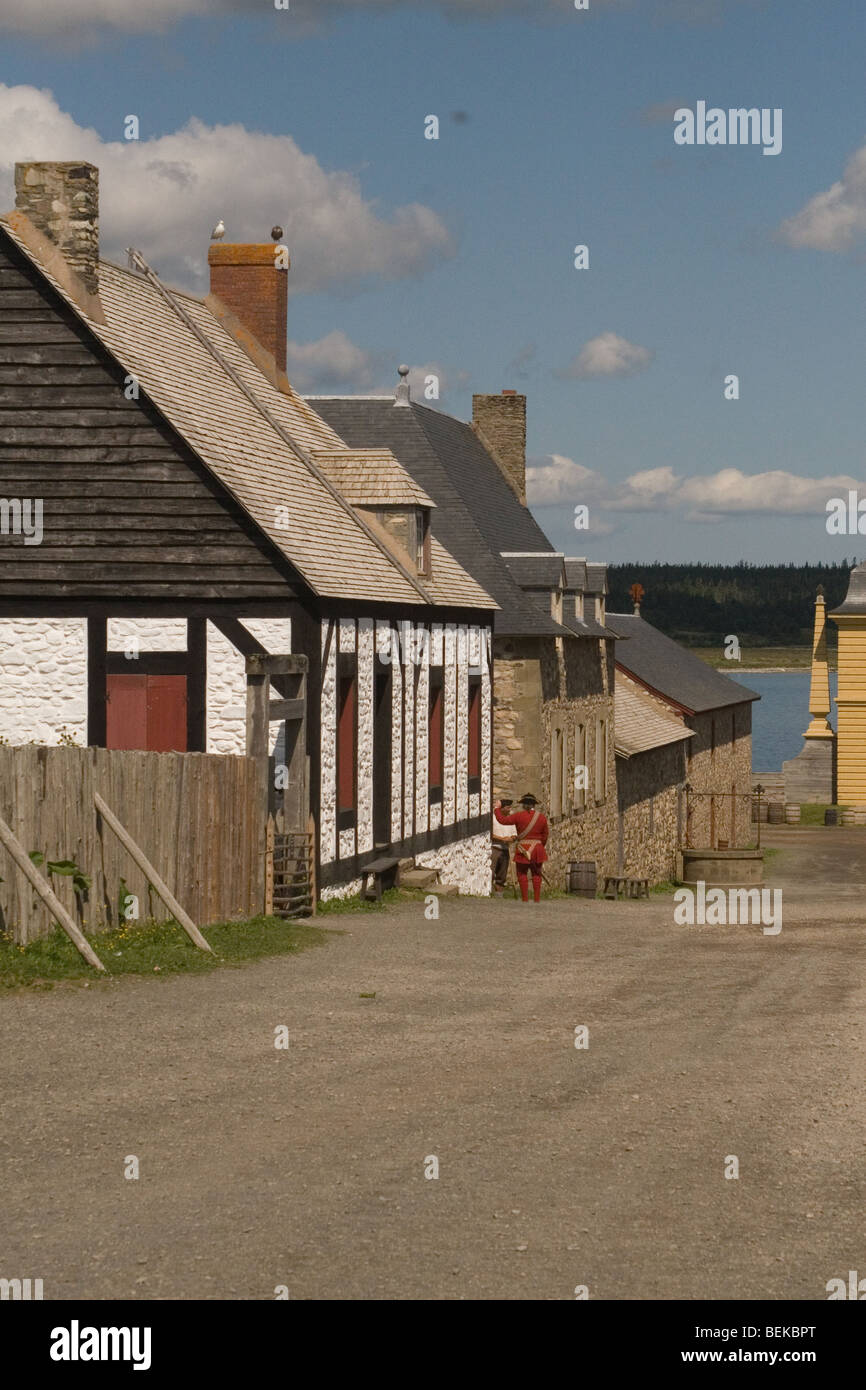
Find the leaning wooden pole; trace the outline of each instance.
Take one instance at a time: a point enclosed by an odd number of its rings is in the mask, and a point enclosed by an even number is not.
[[[51,916],[64,930],[85,960],[96,969],[104,972],[105,968],[79,928],[55,894],[49,884],[38,871],[5,821],[0,817],[0,840],[16,864],[21,870],[45,905]]]
[[[94,791],[94,803],[98,811],[144,874],[171,913],[174,918],[183,928],[197,947],[210,952],[211,947],[198,928],[177,901],[157,871],[99,794]]]

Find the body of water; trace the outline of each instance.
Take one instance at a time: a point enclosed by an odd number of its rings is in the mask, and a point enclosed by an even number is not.
[[[810,721],[809,705],[810,671],[745,673],[736,678],[762,697],[752,705],[752,767],[755,772],[781,772],[783,762],[796,756],[803,748],[803,735]],[[837,683],[836,673],[830,672],[831,701],[835,698]],[[835,728],[835,703],[830,712],[830,722]]]

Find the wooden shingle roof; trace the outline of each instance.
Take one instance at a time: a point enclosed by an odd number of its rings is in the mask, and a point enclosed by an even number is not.
[[[422,487],[417,484],[388,449],[323,450],[315,448],[310,451],[316,463],[329,477],[345,498],[356,506],[409,506],[431,508],[436,505]]]
[[[617,756],[627,759],[637,754],[674,743],[686,741],[694,737],[694,733],[685,727],[681,721],[661,710],[656,702],[644,694],[621,672],[617,672],[614,691],[614,717],[615,749]]]
[[[314,466],[311,452],[318,449],[335,454],[345,445],[338,435],[292,388],[278,390],[201,299],[166,289],[154,278],[102,261],[99,268],[100,300],[105,322],[90,314],[50,270],[33,247],[45,238],[34,237],[19,213],[0,220],[7,234],[128,374],[135,376],[143,392],[274,544],[290,560],[313,591],[323,596],[415,605],[434,604],[496,608],[494,600],[440,547],[433,559],[442,567],[433,584],[415,578],[380,544],[327,477]]]

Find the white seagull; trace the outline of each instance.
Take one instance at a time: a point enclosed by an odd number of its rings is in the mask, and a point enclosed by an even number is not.
[[[224,220],[220,219],[214,228],[211,234],[211,240],[219,240],[224,236],[225,230]]]

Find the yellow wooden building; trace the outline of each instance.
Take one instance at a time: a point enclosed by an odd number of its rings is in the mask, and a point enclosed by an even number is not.
[[[837,799],[839,804],[850,806],[866,806],[866,562],[852,569],[847,595],[843,603],[828,615],[838,627],[838,675],[836,749]]]

